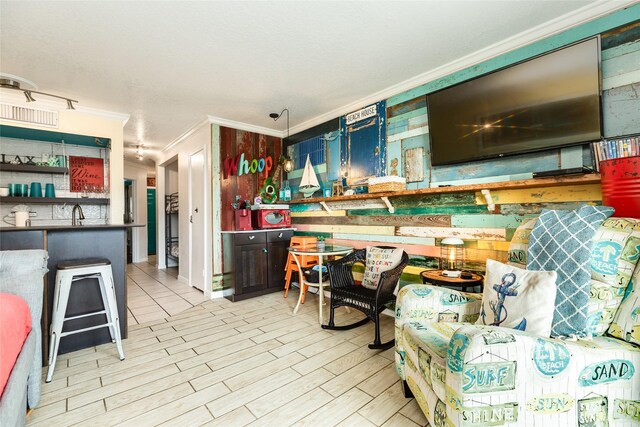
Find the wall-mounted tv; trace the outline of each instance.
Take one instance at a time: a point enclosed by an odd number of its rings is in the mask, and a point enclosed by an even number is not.
[[[427,99],[432,165],[437,166],[574,145],[600,139],[602,134],[600,88],[600,40],[596,37],[563,48],[430,94]]]

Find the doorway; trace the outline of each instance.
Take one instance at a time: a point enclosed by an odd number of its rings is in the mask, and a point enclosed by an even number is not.
[[[148,255],[156,255],[157,228],[156,217],[156,188],[147,188],[147,226],[148,230],[147,234],[148,242],[148,247],[147,249]]]
[[[203,148],[189,156],[189,234],[190,249],[189,266],[190,285],[204,291],[205,287],[204,279],[205,275],[205,243],[206,239],[205,226],[205,191],[206,185],[205,181],[206,177],[205,170],[205,153]]]
[[[129,224],[134,222],[134,201],[133,180],[125,179],[124,182],[124,216],[123,220],[124,224]],[[131,263],[133,258],[133,233],[131,227],[126,227],[127,253],[127,263]]]

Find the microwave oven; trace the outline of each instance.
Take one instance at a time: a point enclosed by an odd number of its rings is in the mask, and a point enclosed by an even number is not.
[[[284,228],[291,226],[291,215],[288,205],[275,205],[255,205],[251,207],[252,211],[252,224],[255,229]]]

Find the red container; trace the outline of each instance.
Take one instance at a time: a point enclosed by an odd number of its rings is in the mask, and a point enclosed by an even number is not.
[[[251,222],[251,211],[248,209],[240,209],[235,211],[235,230],[240,231],[253,230]]]
[[[640,156],[636,156],[607,160],[600,162],[600,169],[602,185],[603,205],[607,206],[611,206],[615,208],[614,217],[623,217],[640,218]]]

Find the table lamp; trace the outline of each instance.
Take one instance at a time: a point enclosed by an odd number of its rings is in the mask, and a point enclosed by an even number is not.
[[[442,275],[448,277],[460,277],[461,271],[463,267],[464,259],[464,243],[462,239],[455,237],[446,237],[440,243],[440,256],[439,261],[441,270],[443,270]]]

